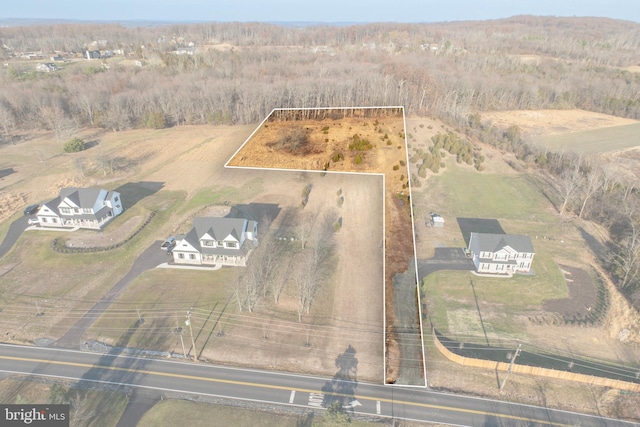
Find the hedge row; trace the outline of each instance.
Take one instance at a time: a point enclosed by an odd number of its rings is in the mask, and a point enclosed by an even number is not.
[[[71,247],[66,245],[65,239],[59,237],[54,239],[51,243],[51,248],[55,251],[61,253],[88,253],[108,251],[121,247],[132,239],[144,229],[155,216],[156,212],[151,212],[143,224],[133,233],[124,240],[115,244],[109,246],[95,247]]]

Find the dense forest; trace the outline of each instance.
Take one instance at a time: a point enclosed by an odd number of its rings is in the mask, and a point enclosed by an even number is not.
[[[70,24],[0,28],[0,143],[15,141],[21,133],[36,129],[50,129],[60,141],[73,136],[77,129],[91,127],[117,131],[137,127],[160,128],[190,124],[243,124],[260,122],[273,108],[293,108],[402,105],[409,114],[439,118],[465,132],[471,138],[513,153],[526,165],[535,165],[550,177],[561,201],[559,214],[592,220],[606,226],[611,236],[610,249],[601,261],[621,289],[640,306],[640,198],[637,181],[624,181],[596,159],[579,158],[566,153],[537,152],[515,129],[500,130],[482,121],[480,111],[510,109],[582,109],[640,120],[640,73],[633,72],[640,64],[640,24],[601,18],[564,18],[521,16],[502,20],[427,24],[372,24],[349,26],[284,26],[261,23],[219,23],[128,28],[117,24]],[[38,64],[50,61],[56,66],[37,71]],[[98,58],[90,60],[87,51],[99,52]]]
[[[156,127],[209,123],[240,124],[258,122],[276,107],[322,107],[404,105],[408,113],[464,122],[472,112],[497,109],[579,108],[632,118],[640,118],[640,75],[621,69],[640,64],[640,24],[596,18],[547,18],[524,16],[504,20],[434,24],[372,24],[342,27],[338,26],[289,27],[258,23],[221,23],[128,28],[115,24],[33,26],[0,28],[0,53],[4,66],[0,75],[0,132],[7,139],[17,130],[44,128],[63,134],[67,129],[88,126],[119,130],[135,127]],[[55,54],[72,61],[61,63],[57,72],[35,72],[36,63],[46,61]],[[112,57],[89,61],[83,58],[86,50],[97,50]],[[27,52],[41,54],[40,60],[20,60]]]

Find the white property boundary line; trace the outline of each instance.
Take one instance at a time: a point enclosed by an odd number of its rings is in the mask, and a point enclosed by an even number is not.
[[[348,174],[382,176],[382,236],[383,266],[382,270],[383,312],[383,385],[395,385],[386,383],[386,285],[385,281],[386,267],[386,177],[384,173],[337,171],[328,171],[304,169],[295,169],[237,166],[228,165],[262,127],[265,122],[277,111],[346,110],[400,109],[402,113],[406,163],[409,197],[409,205],[411,217],[411,223],[415,277],[421,350],[424,386],[401,385],[405,387],[428,387],[426,371],[426,363],[422,317],[422,308],[419,284],[417,260],[416,240],[411,183],[411,177],[408,150],[406,118],[404,106],[376,106],[374,107],[331,107],[309,108],[275,108],[263,119],[240,147],[236,150],[228,161],[224,164],[225,168],[235,169],[266,170],[289,172]]]

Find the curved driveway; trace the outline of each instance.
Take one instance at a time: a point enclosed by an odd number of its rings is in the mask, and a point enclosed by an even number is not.
[[[0,259],[11,249],[18,239],[22,233],[27,228],[28,224],[28,216],[22,216],[13,222],[10,226],[6,236],[0,245]]]
[[[78,348],[81,340],[85,332],[109,307],[123,292],[129,284],[145,271],[152,269],[167,261],[167,252],[160,249],[161,241],[155,241],[135,260],[131,268],[94,306],[61,337],[53,344],[57,347],[72,348]]]

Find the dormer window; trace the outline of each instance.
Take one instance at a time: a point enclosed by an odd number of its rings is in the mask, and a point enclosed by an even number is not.
[[[71,212],[72,211],[68,208],[66,208],[62,207],[61,209],[60,207],[60,212],[63,214],[70,214]]]
[[[212,240],[201,240],[201,245],[204,246],[209,247],[213,247],[214,245],[214,241]]]
[[[235,242],[227,242],[226,247],[229,248],[237,248],[237,243]]]

